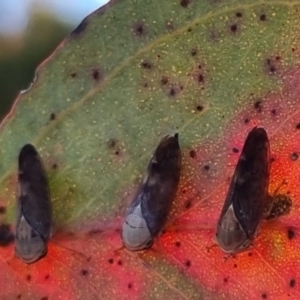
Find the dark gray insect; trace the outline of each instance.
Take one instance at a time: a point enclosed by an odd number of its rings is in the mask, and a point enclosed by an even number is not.
[[[165,224],[178,188],[181,166],[181,153],[178,141],[178,133],[173,136],[167,136],[163,138],[156,149],[154,154],[148,166],[147,171],[139,187],[136,195],[127,212],[122,229],[122,239],[125,246],[131,250],[140,250],[151,247],[155,238],[162,229]]]
[[[246,140],[233,176],[225,202],[220,216],[218,222],[216,236],[216,242],[224,252],[232,254],[246,250],[258,233],[259,225],[264,216],[264,213],[267,202],[270,166],[269,142],[266,131],[262,128],[255,127],[249,133]]]
[[[49,187],[47,177],[40,157],[33,145],[27,143],[21,150],[19,156],[19,166],[18,179],[19,185],[17,205],[17,217],[15,241],[15,254],[25,262],[31,264],[47,254],[47,242],[50,236],[52,216],[52,211]]]

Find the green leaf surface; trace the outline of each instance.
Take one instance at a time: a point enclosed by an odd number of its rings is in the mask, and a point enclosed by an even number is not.
[[[273,299],[300,299],[299,187],[300,117],[299,101],[300,81],[299,57],[300,35],[299,1],[195,1],[188,0],[164,1],[126,0],[112,2],[88,17],[38,69],[36,80],[30,89],[19,96],[11,112],[3,122],[0,133],[1,150],[0,177],[0,205],[7,208],[2,217],[4,223],[14,223],[18,151],[26,143],[32,143],[39,149],[49,175],[54,211],[54,237],[50,243],[47,257],[29,267],[12,256],[13,245],[0,248],[1,265],[0,284],[4,291],[3,299]],[[271,175],[270,193],[274,192],[284,178],[287,183],[283,190],[293,201],[291,213],[273,222],[265,222],[251,252],[242,253],[224,263],[224,254],[217,247],[206,251],[213,243],[214,231],[235,165],[248,131],[256,124],[265,127],[270,137],[273,161]],[[125,250],[114,251],[122,246],[119,231],[125,211],[153,152],[162,137],[178,131],[183,157],[183,169],[179,191],[165,232],[158,240],[157,248],[136,254]],[[83,252],[83,256],[70,251]],[[70,230],[76,234],[66,235]]]

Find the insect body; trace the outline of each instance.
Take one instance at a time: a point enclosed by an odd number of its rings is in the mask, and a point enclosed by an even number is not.
[[[220,216],[218,222],[216,236],[216,241],[223,251],[227,253],[236,253],[247,249],[250,245],[253,238],[257,235],[259,225],[263,217],[267,199],[270,168],[269,147],[269,143],[266,131],[262,128],[255,127],[249,133],[246,140],[232,179],[226,199]]]
[[[167,136],[163,138],[156,149],[154,154],[150,162],[146,173],[139,187],[136,195],[131,205],[128,209],[122,229],[122,239],[125,246],[131,250],[140,250],[151,247],[154,239],[161,230],[165,224],[175,196],[179,182],[181,166],[181,153],[178,141],[178,133],[173,136]]]
[[[47,242],[50,236],[52,213],[50,195],[47,177],[43,167],[41,159],[34,146],[27,144],[21,150],[19,156],[19,165],[18,182],[19,186],[17,204],[17,219],[15,245],[15,254],[25,262],[28,263],[32,263],[45,255],[47,251]]]

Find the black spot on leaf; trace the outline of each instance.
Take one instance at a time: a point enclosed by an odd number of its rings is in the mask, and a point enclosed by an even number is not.
[[[191,262],[192,261],[188,260],[185,262],[185,266],[189,268],[191,266]]]
[[[293,152],[290,156],[291,160],[294,161],[298,160],[299,156],[296,152]]]
[[[55,113],[51,113],[50,116],[50,120],[55,120],[56,118],[56,114]]]
[[[136,23],[133,26],[133,32],[135,36],[140,37],[145,36],[147,32],[146,27],[146,25],[144,24],[145,23],[140,21]]]
[[[81,270],[81,275],[86,276],[88,275],[88,270],[84,269]]]
[[[196,56],[197,54],[197,48],[196,50],[195,48],[191,50],[191,54],[192,56]]]
[[[268,58],[266,61],[267,66],[270,73],[274,73],[276,72],[276,68],[275,64],[273,60]]]
[[[291,288],[294,288],[296,284],[296,280],[295,279],[291,279],[289,284]]]
[[[82,32],[86,30],[88,23],[87,18],[83,20],[78,26],[71,34],[72,37],[78,37]]]
[[[197,105],[196,108],[197,111],[203,111],[204,107],[201,105]]]
[[[186,8],[190,5],[192,1],[190,0],[181,0],[180,3],[181,6],[185,8]]]
[[[97,69],[93,69],[92,72],[92,76],[95,81],[99,82],[101,78],[101,74],[99,69],[95,68]]]
[[[241,12],[236,12],[236,17],[241,18],[243,15]]]
[[[178,249],[181,245],[181,244],[178,240],[175,244],[175,245]]]
[[[260,21],[266,21],[267,19],[266,15],[265,14],[261,14],[260,17]]]
[[[6,211],[6,207],[4,206],[0,206],[0,214],[5,214]]]
[[[161,81],[160,81],[162,85],[166,85],[167,84],[169,80],[168,77],[164,76],[162,76]]]
[[[187,209],[191,208],[192,204],[191,200],[187,200],[185,204],[185,208]]]
[[[230,27],[231,32],[235,33],[236,31],[237,33],[238,28],[237,24],[232,24]]]
[[[145,69],[152,69],[153,65],[149,62],[148,61],[144,61],[141,63],[141,67]]]
[[[117,143],[116,139],[112,138],[108,141],[108,144],[109,148],[114,148],[115,147]]]
[[[12,232],[10,230],[10,225],[8,224],[1,224],[0,227],[0,246],[6,246],[8,245],[14,241],[14,236]]]
[[[70,76],[73,78],[74,78],[78,75],[77,74],[76,72],[72,72]]]
[[[209,171],[210,167],[209,165],[204,165],[203,168],[205,171]]]
[[[260,113],[261,111],[262,113],[262,102],[258,100],[258,101],[255,102],[254,105],[255,110]]]
[[[56,163],[55,162],[52,166],[52,170],[53,168],[54,170],[58,168],[58,164]]]
[[[294,238],[295,236],[295,231],[293,229],[289,228],[287,232],[288,239],[290,240]]]
[[[248,124],[250,120],[247,118],[245,120],[244,118],[244,123],[247,124]]]
[[[173,97],[177,94],[176,89],[173,87],[172,87],[169,92],[169,95]]]
[[[111,258],[109,260],[108,258],[108,263],[111,264],[113,264],[114,260],[115,259]]]
[[[196,156],[196,151],[194,150],[190,150],[189,154],[191,158],[195,158]]]
[[[204,82],[204,78],[203,74],[199,73],[201,74],[198,74],[197,79],[199,83],[200,83]]]
[[[121,153],[118,151],[119,150],[115,151],[115,155],[117,155],[117,156]]]

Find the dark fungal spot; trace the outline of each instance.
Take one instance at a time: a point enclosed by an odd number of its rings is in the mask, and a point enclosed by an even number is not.
[[[181,6],[185,8],[186,8],[191,4],[191,0],[181,0],[180,3]]]
[[[128,289],[131,289],[132,287],[132,283],[128,283],[128,286],[127,284]]]
[[[56,118],[56,114],[55,113],[51,113],[50,116],[50,120],[55,120]]]
[[[78,75],[77,74],[76,72],[72,72],[70,76],[73,78],[74,78]]]
[[[81,270],[81,275],[85,276],[88,275],[88,270],[84,269]]]
[[[267,18],[265,14],[261,14],[260,17],[260,21],[266,21]]]
[[[115,155],[117,155],[117,156],[121,153],[118,151],[119,150],[115,151]]]
[[[267,293],[263,293],[261,296],[262,299],[267,299],[268,297]]]
[[[269,72],[272,73],[276,72],[276,68],[274,62],[270,59],[268,58],[266,61],[268,68]]]
[[[94,69],[92,72],[93,79],[98,82],[100,79],[101,75],[99,69]]]
[[[108,141],[108,144],[109,148],[114,148],[115,147],[117,142],[116,139],[112,138]]]
[[[141,37],[146,34],[146,28],[144,23],[138,22],[140,23],[136,23],[133,28],[133,31],[136,36]]]
[[[293,229],[289,228],[287,232],[288,239],[290,240],[294,238],[295,236],[295,231]]]
[[[12,232],[10,230],[10,225],[8,224],[4,224],[4,223],[0,225],[0,246],[6,246],[13,242],[14,240],[14,236]]]
[[[187,209],[191,208],[192,204],[192,201],[191,200],[187,200],[185,204],[185,208]]]
[[[0,206],[0,214],[5,214],[6,211],[6,207],[4,206]]]
[[[196,156],[196,151],[194,150],[190,150],[189,154],[192,159],[193,157],[193,160]]]
[[[198,74],[197,79],[199,83],[200,83],[204,82],[204,78],[203,74]]]
[[[195,48],[191,50],[191,55],[194,56],[197,54],[197,48],[196,50]]]
[[[55,162],[52,166],[52,170],[53,168],[54,170],[58,168],[58,164],[56,163]]]
[[[175,88],[171,88],[169,92],[169,95],[173,97],[176,95],[176,91]]]
[[[211,168],[210,167],[209,165],[204,165],[204,167],[203,167],[205,171],[207,171]]]
[[[289,283],[290,287],[293,288],[294,288],[296,284],[296,280],[295,279],[291,279]]]
[[[290,156],[291,160],[294,161],[298,160],[299,156],[296,152],[293,152]]]
[[[176,243],[175,241],[175,245],[178,249],[181,245],[181,244],[178,240]]]
[[[26,277],[26,279],[29,283],[31,281],[32,277],[29,273]]]
[[[117,264],[120,266],[124,265],[122,264],[124,263],[120,260],[118,260]]]
[[[234,153],[238,153],[239,151],[239,149],[234,147],[232,150]]]
[[[114,260],[115,259],[111,258],[109,260],[108,258],[108,263],[111,264],[113,264]]]
[[[193,31],[192,30],[192,28],[190,27],[186,30],[189,32]]]
[[[168,81],[168,77],[164,76],[162,76],[161,81],[160,81],[162,85],[166,85],[167,84],[169,80]]]
[[[237,12],[236,15],[236,17],[240,18],[244,15],[240,12]]]
[[[235,33],[238,29],[238,28],[237,24],[232,24],[230,27],[231,32]]]
[[[50,276],[48,273],[47,275],[45,275],[44,279],[47,280],[51,277]]]
[[[204,107],[201,105],[197,105],[196,108],[197,111],[203,111]]]
[[[145,69],[152,69],[152,67],[153,67],[151,63],[147,61],[143,61],[141,64],[141,68],[142,67]]]
[[[258,100],[258,102],[257,100],[254,104],[254,107],[257,111],[258,112],[260,113],[262,110],[262,102]]]
[[[78,26],[71,34],[72,37],[78,37],[87,27],[88,23],[87,18],[83,20]]]
[[[246,124],[248,124],[250,120],[247,118],[244,120],[245,125]]]
[[[145,88],[148,87],[148,83],[144,83],[143,85]]]
[[[300,129],[300,122],[296,125],[296,129]]]
[[[192,261],[188,260],[185,262],[185,266],[189,268],[191,266],[191,262]]]

